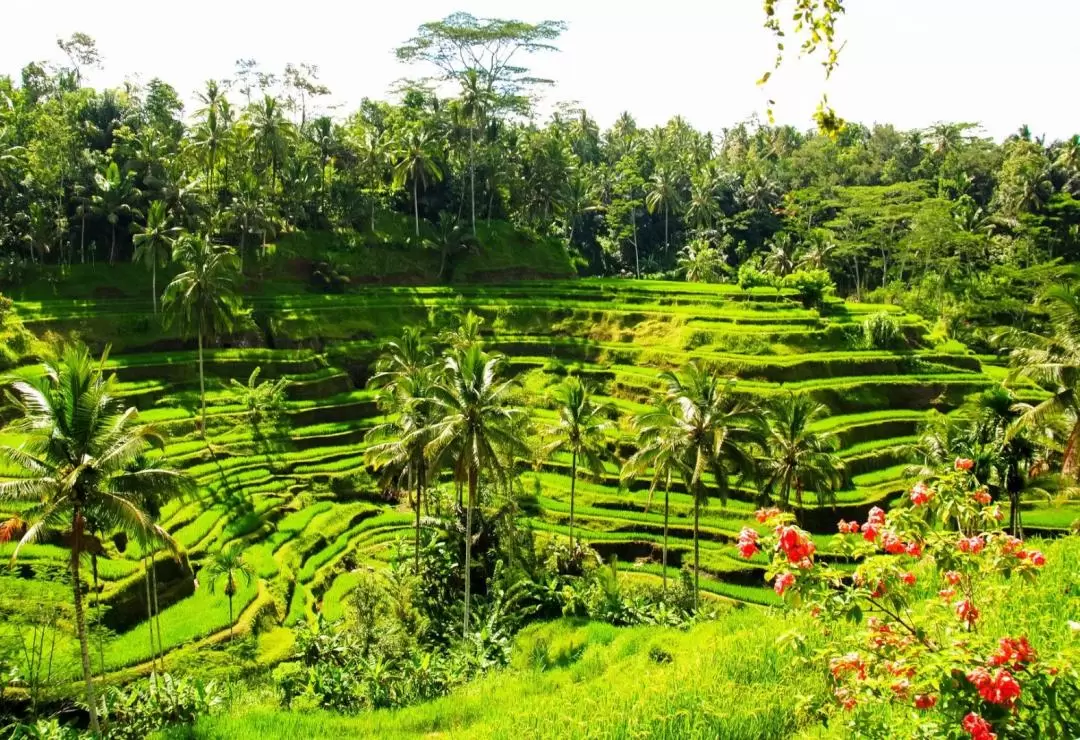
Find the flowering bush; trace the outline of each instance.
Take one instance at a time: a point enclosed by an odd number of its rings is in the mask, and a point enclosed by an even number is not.
[[[774,527],[770,536],[745,528],[739,538],[739,552],[745,557],[771,549],[771,562],[765,574],[778,594],[830,625],[845,619],[858,625],[852,633],[841,632],[830,651],[819,657],[828,668],[833,689],[832,701],[819,709],[827,716],[846,718],[852,731],[865,736],[896,737],[897,729],[882,724],[881,717],[910,712],[916,736],[973,738],[980,740],[1016,736],[1075,737],[1080,733],[1080,690],[1075,651],[1043,656],[1032,642],[1038,635],[992,634],[980,628],[980,608],[990,607],[991,583],[1003,578],[1034,579],[1047,560],[1043,554],[997,528],[1002,516],[973,475],[971,460],[958,459],[949,469],[912,487],[905,506],[888,513],[874,506],[864,523],[839,521],[834,553],[859,564],[853,572],[820,561],[810,534],[795,526],[793,516],[773,510],[759,511],[757,519]]]

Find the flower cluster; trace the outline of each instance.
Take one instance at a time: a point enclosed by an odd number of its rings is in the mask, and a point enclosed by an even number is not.
[[[976,687],[980,696],[989,703],[1011,708],[1022,693],[1021,686],[1007,669],[1000,668],[991,673],[987,668],[979,667],[967,673],[967,680]]]
[[[741,530],[738,541],[738,549],[741,556],[747,559],[751,558],[760,551],[758,544],[758,540],[759,536],[757,531],[748,527],[746,527]]]
[[[963,718],[962,727],[964,731],[971,735],[972,740],[996,740],[996,734],[992,731],[992,727],[987,721],[977,714],[970,712]]]

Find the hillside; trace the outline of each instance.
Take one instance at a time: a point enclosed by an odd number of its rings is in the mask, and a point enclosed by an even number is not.
[[[914,441],[917,427],[931,410],[950,411],[967,395],[988,388],[1002,372],[957,345],[933,347],[921,322],[891,307],[833,302],[821,310],[803,308],[794,295],[723,285],[588,280],[446,287],[367,287],[338,295],[286,292],[287,283],[267,283],[245,301],[252,311],[247,326],[206,355],[210,380],[208,443],[194,432],[198,403],[195,353],[173,333],[162,331],[141,297],[88,297],[85,284],[71,280],[80,297],[15,301],[16,314],[35,335],[76,333],[94,346],[113,345],[107,366],[118,375],[125,400],[172,436],[163,457],[199,482],[198,498],[167,504],[160,517],[198,570],[207,557],[229,543],[241,542],[258,578],[237,593],[235,608],[241,630],[266,613],[278,627],[260,632],[260,662],[280,660],[290,650],[290,627],[319,613],[338,616],[357,579],[353,567],[384,564],[411,526],[411,513],[387,500],[364,467],[365,433],[380,419],[373,394],[364,387],[382,345],[408,325],[448,327],[468,310],[483,316],[486,346],[506,354],[520,383],[519,398],[543,422],[549,387],[572,370],[592,382],[620,419],[609,446],[622,457],[632,446],[627,417],[647,405],[658,387],[657,373],[696,358],[738,379],[738,393],[761,397],[798,389],[827,404],[832,414],[818,425],[838,433],[847,479],[834,511],[807,498],[803,524],[814,531],[833,531],[836,518],[860,518],[871,505],[882,505],[906,487],[904,447]],[[620,491],[615,461],[602,478],[578,483],[576,511],[580,537],[605,558],[616,556],[640,579],[659,577],[662,510],[649,497],[645,480]],[[102,650],[106,671],[119,678],[149,671],[139,546],[107,543],[98,563],[102,619],[109,632]],[[703,588],[716,596],[764,604],[778,601],[762,581],[764,560],[741,561],[732,544],[739,529],[752,522],[756,491],[741,487],[724,508],[714,501],[701,517]],[[173,560],[157,555],[166,667],[180,668],[193,652],[205,653],[225,638],[229,615],[224,595],[194,586]],[[67,615],[67,589],[50,578],[66,569],[65,550],[51,543],[26,547],[17,571],[0,574],[5,606],[4,634],[9,636],[33,619],[37,599]],[[569,458],[560,455],[521,475],[520,495],[526,521],[540,537],[567,533]],[[231,378],[244,382],[257,366],[265,377],[290,379],[286,414],[277,426],[252,428],[225,388]],[[690,550],[690,498],[678,483],[672,487],[671,576]],[[893,350],[863,349],[862,320],[887,311],[903,329],[904,345]],[[1027,526],[1068,527],[1076,511],[1036,508],[1024,513]],[[75,663],[64,660],[64,673],[75,678]],[[63,643],[57,655],[70,656],[70,645]]]

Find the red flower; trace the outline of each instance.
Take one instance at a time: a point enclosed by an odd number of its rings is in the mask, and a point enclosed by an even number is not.
[[[881,526],[869,521],[868,521],[862,525],[861,530],[863,533],[864,539],[869,542],[875,542],[879,535],[879,526]]]
[[[1028,558],[1031,564],[1036,567],[1043,567],[1046,563],[1046,557],[1039,551],[1035,550],[1028,553]]]
[[[972,740],[996,740],[996,734],[992,732],[992,727],[984,718],[972,712],[966,715],[962,722],[962,727],[966,732],[972,736]]]
[[[918,482],[910,491],[910,500],[914,506],[922,506],[928,503],[933,493],[931,489],[922,482]]]
[[[741,556],[748,559],[760,551],[757,543],[759,535],[756,530],[745,526],[740,532],[738,543],[738,549]]]
[[[905,547],[905,553],[912,557],[919,557],[922,552],[922,547],[921,543],[915,542],[910,542]]]
[[[857,521],[847,522],[841,519],[838,524],[838,531],[842,534],[851,534],[858,533],[859,529],[859,525]]]
[[[914,705],[917,709],[924,710],[933,708],[937,702],[937,697],[933,695],[923,694],[917,694],[914,699]]]
[[[956,591],[952,588],[945,589],[939,590],[939,597],[948,600],[952,599],[955,595]]]
[[[973,496],[976,503],[984,506],[990,504],[992,499],[988,489],[984,486],[975,491]]]
[[[955,458],[954,466],[957,471],[970,471],[974,465],[974,461],[967,458]]]
[[[993,666],[1009,666],[1014,667],[1031,662],[1035,657],[1035,653],[1026,637],[1014,638],[1004,637],[999,640],[998,650],[990,656],[988,663]]]
[[[836,689],[834,693],[842,708],[846,711],[851,711],[856,705],[856,699],[853,693],[846,687],[841,687]]]
[[[868,522],[878,525],[884,525],[885,521],[885,512],[879,507],[875,506],[868,512]]]
[[[885,585],[883,581],[879,580],[870,594],[871,598],[878,598],[883,595],[886,591]]]
[[[945,573],[944,577],[947,583],[951,585],[957,585],[960,581],[962,577],[959,572],[950,570]]]
[[[957,617],[969,625],[973,625],[979,616],[979,611],[969,600],[964,600],[957,603],[955,610]]]
[[[910,688],[910,682],[906,679],[901,679],[901,680],[893,683],[890,687],[894,694],[900,697],[906,696]]]
[[[830,670],[834,678],[837,679],[848,673],[855,673],[860,680],[866,679],[866,667],[858,652],[851,652],[842,656],[833,658],[830,662]]]
[[[1008,707],[1012,706],[1021,693],[1021,687],[1009,671],[1000,668],[991,675],[986,668],[978,667],[967,674],[968,681],[975,685],[981,697],[987,702]]]
[[[898,536],[893,531],[887,531],[882,533],[882,546],[885,551],[890,554],[900,554],[905,552],[906,548],[904,544]]]
[[[806,533],[794,526],[782,526],[777,528],[778,541],[776,548],[784,552],[790,563],[796,563],[812,557],[815,551],[815,546]]]
[[[777,507],[761,508],[755,512],[755,517],[759,523],[763,523],[776,516],[781,512]]]
[[[907,585],[911,586],[915,585],[916,581],[916,577],[912,572],[906,572],[901,576],[901,580]]]
[[[793,574],[789,572],[784,572],[776,576],[774,583],[774,590],[778,595],[783,596],[784,592],[795,583],[795,578]]]
[[[1010,535],[1006,535],[1002,547],[1003,552],[1007,554],[1014,554],[1022,550],[1023,541],[1020,539]]]

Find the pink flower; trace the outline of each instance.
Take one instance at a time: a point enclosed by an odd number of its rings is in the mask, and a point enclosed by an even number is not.
[[[869,521],[868,521],[862,525],[861,529],[864,539],[869,542],[875,542],[879,535],[879,525]]]
[[[977,714],[970,712],[963,718],[962,725],[963,730],[971,735],[973,740],[996,740],[996,734],[992,732],[992,727],[987,721]]]
[[[914,705],[917,709],[924,710],[933,708],[937,702],[937,697],[933,695],[923,694],[917,694],[914,699]]]
[[[915,585],[916,581],[916,577],[912,572],[906,572],[901,575],[901,581],[907,585],[911,586]]]
[[[914,506],[922,506],[928,503],[932,495],[932,490],[924,483],[920,481],[910,490],[910,500]]]
[[[950,570],[945,573],[944,577],[947,583],[951,585],[957,585],[960,581],[962,577],[959,572]]]
[[[980,667],[968,672],[967,679],[977,688],[980,695],[987,702],[1004,706],[1011,707],[1021,694],[1021,687],[1009,671],[1000,668],[992,674],[985,668]]]
[[[890,554],[900,554],[905,552],[905,545],[897,535],[891,531],[882,532],[882,546],[885,551]]]
[[[922,545],[917,542],[910,542],[905,547],[905,553],[912,557],[919,557],[922,552]]]
[[[957,457],[954,463],[954,468],[958,471],[969,471],[973,468],[974,464],[973,460],[966,458],[961,458]]]
[[[884,525],[885,521],[885,512],[879,507],[875,506],[868,512],[868,522],[878,525]]]
[[[778,538],[777,549],[783,551],[789,562],[796,563],[812,557],[816,549],[814,544],[806,533],[794,526],[782,526],[777,528],[777,534]]]
[[[755,517],[759,523],[763,523],[776,516],[781,512],[777,507],[761,508],[755,512]]]
[[[988,489],[984,486],[976,490],[973,496],[976,503],[984,506],[991,503],[992,499]]]
[[[1028,558],[1031,564],[1036,567],[1043,567],[1046,563],[1046,558],[1040,551],[1034,550],[1028,553]]]
[[[838,524],[838,531],[842,534],[854,534],[859,532],[859,525],[857,521],[847,522],[841,519]]]
[[[953,598],[956,593],[955,589],[951,588],[947,588],[938,591],[940,597],[945,600],[949,600]]]
[[[745,526],[740,532],[738,543],[738,549],[741,556],[748,559],[760,551],[757,543],[759,535],[756,530]]]
[[[959,550],[966,553],[979,554],[984,548],[985,542],[980,536],[976,535],[969,538],[961,538],[957,545]]]
[[[844,711],[851,711],[856,705],[857,701],[853,693],[847,687],[839,687],[833,692]]]
[[[957,617],[971,626],[979,618],[979,611],[970,601],[966,599],[957,603],[955,610]]]
[[[774,591],[782,597],[786,590],[795,583],[795,578],[793,574],[789,572],[784,572],[776,576],[774,583]]]
[[[1014,667],[1031,662],[1035,657],[1035,653],[1026,637],[1014,638],[1004,637],[1000,639],[997,651],[991,655],[988,661],[991,666],[1010,666]]]

